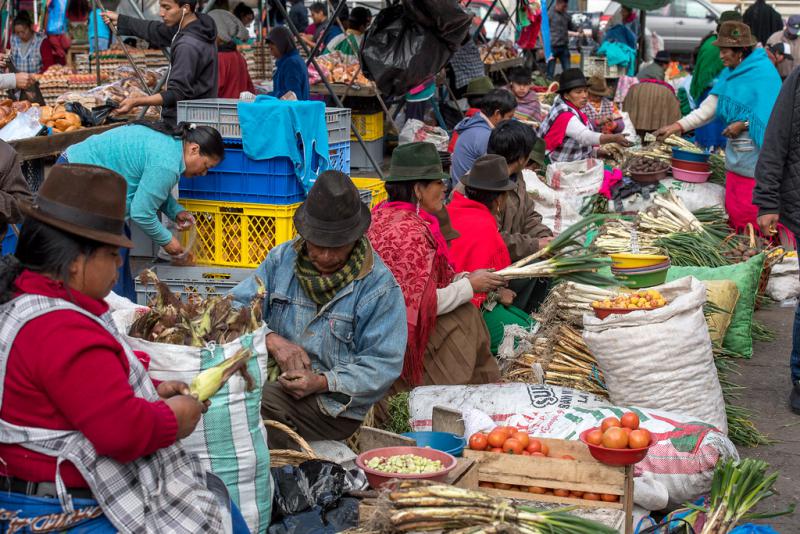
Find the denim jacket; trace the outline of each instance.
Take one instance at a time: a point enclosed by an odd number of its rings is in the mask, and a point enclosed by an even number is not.
[[[253,275],[232,289],[233,298],[242,305],[249,304],[256,291],[255,275],[265,282],[267,292],[264,308],[264,318],[269,330],[302,347],[308,353],[314,371],[325,375],[330,392],[318,395],[318,404],[323,412],[331,416],[362,420],[372,405],[380,401],[402,371],[407,339],[405,303],[401,290],[390,271],[371,247],[361,273],[321,309],[305,294],[295,275],[296,252],[293,241],[275,247]]]

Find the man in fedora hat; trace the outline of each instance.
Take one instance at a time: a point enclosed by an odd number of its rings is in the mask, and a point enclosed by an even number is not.
[[[267,349],[283,371],[278,381],[264,386],[262,400],[262,417],[285,423],[307,440],[344,440],[356,431],[372,405],[380,400],[402,371],[407,337],[406,329],[397,327],[406,323],[404,299],[398,284],[365,236],[371,220],[369,208],[360,200],[358,191],[348,176],[338,171],[326,171],[320,175],[293,217],[299,237],[274,248],[253,275],[232,290],[234,298],[243,305],[250,302],[258,290],[257,277],[265,283],[266,293],[263,316],[268,326]],[[285,447],[278,436],[270,434],[270,446]]]

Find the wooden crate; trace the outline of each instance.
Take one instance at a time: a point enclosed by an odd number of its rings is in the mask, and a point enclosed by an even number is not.
[[[606,508],[623,510],[625,517],[625,534],[632,534],[633,482],[633,468],[610,466],[599,462],[591,456],[587,446],[580,441],[537,438],[549,447],[549,457],[521,456],[494,453],[465,449],[463,457],[475,460],[478,465],[478,482],[500,483],[526,487],[534,486],[544,488],[617,495],[621,496],[619,502],[592,501],[583,499],[531,493],[525,491],[490,488],[480,488],[487,493],[502,497],[580,506],[586,508]],[[562,459],[562,455],[571,455],[576,460]]]

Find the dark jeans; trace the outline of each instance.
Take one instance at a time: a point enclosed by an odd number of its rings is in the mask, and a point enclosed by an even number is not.
[[[113,289],[114,293],[129,299],[133,302],[136,302],[136,296],[135,287],[132,275],[130,263],[130,249],[121,246],[120,253],[123,262],[118,271],[118,279],[116,284]],[[131,238],[131,233],[130,226],[126,222],[124,229],[126,237]]]
[[[549,60],[547,66],[547,76],[550,80],[554,77],[556,65],[556,60],[560,61],[563,70],[569,69],[571,65],[571,59],[569,47],[565,45],[566,46],[557,46],[553,48],[553,59]]]
[[[792,382],[796,383],[800,382],[800,301],[795,311],[795,315],[793,329],[793,341],[790,361],[790,365]]]

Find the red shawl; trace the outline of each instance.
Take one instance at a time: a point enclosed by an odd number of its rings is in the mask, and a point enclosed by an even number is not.
[[[450,255],[457,272],[470,272],[480,269],[492,269],[499,270],[511,265],[511,260],[508,250],[498,230],[496,219],[485,205],[469,199],[456,191],[447,209],[453,228],[460,232],[461,236],[450,243]],[[480,306],[486,298],[486,294],[476,294],[472,301],[476,306]]]
[[[553,123],[549,128],[544,136],[547,151],[550,152],[560,147],[563,143],[568,123],[574,116],[570,111],[563,111],[558,115]],[[565,99],[562,102],[577,112],[578,116],[583,123],[588,126],[589,120],[585,114],[573,104]]]
[[[391,271],[401,288],[406,303],[408,336],[402,378],[413,386],[422,384],[424,370],[423,363],[427,343],[436,323],[437,311],[436,290],[447,286],[452,281],[454,273],[448,259],[446,242],[440,232],[437,218],[423,211],[416,213],[416,207],[411,204],[402,202],[384,202],[375,208],[367,235],[374,249]]]

